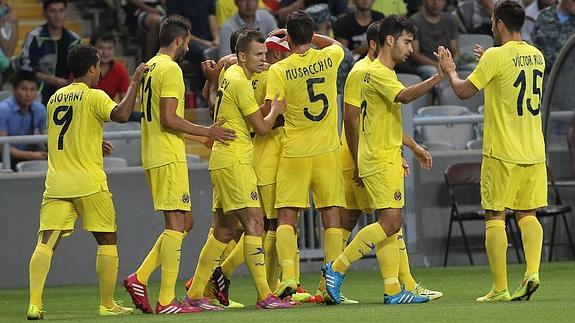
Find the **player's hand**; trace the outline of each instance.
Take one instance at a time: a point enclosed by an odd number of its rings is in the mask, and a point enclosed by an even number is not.
[[[279,95],[277,93],[271,103],[271,109],[272,109],[277,112],[278,115],[284,113],[286,105],[286,101],[285,98],[281,100],[278,100]]]
[[[214,140],[209,138],[208,138],[201,143],[207,148],[210,149],[212,149],[214,142]]]
[[[484,54],[485,50],[483,47],[476,43],[473,49],[474,56],[476,57],[477,61],[479,61],[479,60],[483,54]]]
[[[404,170],[404,177],[406,177],[410,175],[411,173],[410,166],[406,159],[404,158],[402,158],[402,166]]]
[[[287,38],[288,34],[287,29],[283,28],[279,28],[274,30],[268,34],[269,37],[276,36],[280,38],[280,41],[287,41]]]
[[[366,185],[363,182],[363,181],[359,175],[359,171],[357,167],[356,167],[354,171],[353,178],[354,183],[359,187],[363,187]]]
[[[204,76],[211,82],[217,80],[218,74],[215,68],[216,68],[217,63],[213,60],[204,60],[201,64],[201,69]]]
[[[434,53],[439,60],[440,69],[441,69],[443,73],[447,74],[453,71],[455,71],[456,67],[452,57],[452,55],[450,51],[442,46],[439,46],[437,53]]]
[[[46,160],[48,156],[48,153],[44,151],[31,151],[33,152],[29,152],[28,158],[31,160]]]
[[[139,83],[142,79],[146,72],[147,73],[149,71],[149,67],[147,64],[143,63],[141,63],[136,69],[133,76],[133,81],[136,81],[134,82]]]
[[[227,121],[225,120],[220,120],[208,127],[208,138],[214,141],[218,141],[225,145],[228,145],[227,141],[233,140],[236,138],[235,131],[231,129],[228,129],[221,126]]]
[[[428,171],[432,168],[432,157],[430,153],[422,147],[418,145],[412,150],[412,151],[416,158],[419,160],[421,168]]]
[[[102,148],[103,156],[110,156],[112,153],[114,149],[114,146],[109,142],[105,140],[103,140],[102,143]]]

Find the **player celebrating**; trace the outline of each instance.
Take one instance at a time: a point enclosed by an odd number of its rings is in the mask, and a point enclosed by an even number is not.
[[[262,246],[263,218],[257,190],[257,179],[252,166],[253,154],[253,146],[250,134],[250,127],[260,136],[264,136],[271,131],[278,115],[283,112],[285,102],[277,101],[277,97],[272,101],[270,112],[264,118],[255,98],[251,80],[254,73],[261,72],[264,66],[266,50],[263,35],[256,30],[249,30],[239,35],[236,46],[238,63],[228,68],[220,85],[214,113],[215,120],[227,120],[226,126],[236,131],[238,138],[226,145],[216,142],[213,147],[209,165],[211,178],[214,185],[214,195],[215,223],[213,235],[209,236],[200,254],[192,284],[186,296],[185,303],[193,307],[201,307],[208,302],[203,296],[204,287],[217,265],[227,243],[234,237],[239,219],[244,228],[243,247],[244,257],[258,293],[257,308],[266,309],[288,308],[292,305],[279,299],[272,294],[266,279],[265,260]]]
[[[413,51],[412,44],[415,29],[405,18],[392,15],[384,18],[378,30],[379,55],[370,65],[362,80],[362,101],[360,105],[358,158],[357,163],[361,180],[365,185],[370,198],[370,208],[376,210],[378,221],[363,228],[335,261],[327,264],[322,269],[327,281],[326,288],[329,294],[336,303],[340,303],[340,289],[345,274],[351,264],[375,248],[379,249],[388,247],[394,249],[382,271],[384,278],[384,304],[418,303],[427,302],[430,298],[415,295],[401,287],[398,277],[399,267],[399,254],[397,250],[397,235],[403,224],[402,216],[404,184],[404,172],[401,153],[402,143],[401,103],[408,103],[426,93],[442,80],[443,74],[437,74],[418,84],[405,88],[398,80],[394,70],[395,65],[405,61]]]
[[[154,209],[163,211],[165,220],[165,229],[140,267],[135,273],[125,278],[124,284],[137,308],[146,313],[152,313],[147,294],[147,281],[152,272],[161,265],[162,270],[160,291],[156,309],[156,314],[172,314],[194,312],[202,309],[188,307],[176,301],[174,289],[178,274],[182,241],[186,233],[191,229],[192,221],[187,162],[186,164],[184,133],[222,141],[235,139],[234,131],[219,127],[225,121],[220,121],[209,128],[191,123],[184,119],[184,85],[182,71],[177,63],[185,56],[191,36],[189,20],[174,14],[162,22],[159,37],[160,49],[157,55],[147,62],[151,69],[142,82],[142,110],[144,114],[142,122],[142,161],[153,198]]]
[[[292,53],[289,57],[271,66],[268,75],[267,100],[271,100],[278,93],[287,100],[282,138],[282,153],[279,163],[277,177],[276,205],[278,218],[277,237],[277,251],[282,273],[282,281],[275,293],[281,297],[293,294],[297,289],[297,281],[294,264],[297,248],[296,230],[299,210],[309,206],[309,189],[311,188],[315,205],[321,212],[324,229],[324,261],[331,261],[340,254],[342,241],[339,219],[339,208],[344,205],[343,180],[341,176],[333,176],[341,173],[337,151],[340,146],[337,125],[337,103],[336,83],[338,67],[344,56],[344,51],[340,44],[331,38],[314,34],[314,22],[310,16],[302,10],[289,14],[286,25],[288,29],[274,32],[286,34]],[[310,48],[313,42],[320,50]]]
[[[492,17],[492,30],[499,47],[490,48],[483,53],[476,68],[465,81],[458,78],[450,51],[439,48],[441,68],[449,75],[450,83],[456,94],[463,99],[470,98],[480,90],[485,89],[485,100],[483,156],[481,175],[482,206],[485,210],[485,244],[493,279],[492,289],[485,296],[477,298],[478,302],[517,300],[528,300],[540,285],[539,273],[543,234],[542,228],[536,217],[536,209],[547,205],[547,174],[545,162],[545,145],[542,131],[541,110],[542,86],[545,67],[544,57],[538,49],[521,40],[520,32],[525,19],[525,11],[516,1],[505,0],[496,3]],[[508,293],[506,263],[507,236],[505,229],[506,208],[514,210],[521,233],[526,263],[525,277],[513,295]]]
[[[68,57],[68,67],[75,77],[73,83],[57,91],[50,99],[47,106],[48,134],[48,168],[43,198],[40,213],[40,224],[37,244],[30,261],[30,300],[27,315],[27,319],[44,319],[42,296],[44,286],[50,267],[51,259],[61,237],[71,235],[76,218],[81,215],[84,230],[92,232],[98,244],[96,267],[100,285],[100,315],[119,315],[132,313],[133,309],[119,306],[113,299],[118,269],[118,256],[114,205],[108,188],[106,176],[103,169],[102,146],[103,123],[107,121],[126,122],[132,112],[140,81],[148,66],[141,64],[136,70],[126,95],[118,105],[102,91],[94,89],[100,77],[99,60],[95,47],[79,44],[70,50]]]
[[[365,74],[369,66],[376,57],[379,49],[377,42],[377,31],[380,21],[368,25],[367,32],[368,53],[366,57],[356,63],[348,75],[345,85],[344,94],[345,109],[344,114],[344,131],[342,135],[342,145],[340,152],[345,187],[346,207],[342,212],[340,217],[342,229],[343,248],[346,248],[351,232],[356,225],[362,212],[370,213],[369,197],[364,185],[359,180],[359,184],[354,182],[354,176],[357,177],[358,171],[357,167],[358,123],[360,114],[361,96],[361,85]],[[417,295],[427,296],[431,299],[440,298],[443,294],[438,291],[432,291],[417,283],[410,273],[409,262],[406,246],[400,229],[397,242],[400,255],[399,270],[399,278],[407,290],[411,291]],[[410,137],[404,133],[402,143],[411,149],[414,154],[421,162],[422,168],[427,170],[431,167],[432,159],[428,152],[420,146]],[[385,248],[377,249],[376,254],[379,264],[380,270],[384,269],[388,260],[392,257],[388,253],[398,252],[392,244]],[[409,174],[409,167],[404,160],[405,176]]]

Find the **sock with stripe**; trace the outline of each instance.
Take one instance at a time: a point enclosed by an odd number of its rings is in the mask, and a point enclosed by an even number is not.
[[[486,222],[485,245],[493,278],[493,287],[496,292],[507,290],[507,282],[506,259],[508,242],[505,227],[505,221],[501,220],[488,220]]]
[[[101,301],[100,305],[101,305],[107,308],[114,308],[114,292],[117,278],[119,258],[118,258],[117,245],[99,245],[98,247],[96,261],[96,269],[99,279],[100,293]]]
[[[351,232],[343,228],[341,228],[342,236],[342,251],[346,248],[349,242],[349,239],[351,235]]]
[[[251,275],[257,291],[259,300],[265,299],[271,292],[267,282],[265,264],[265,259],[261,236],[254,236],[244,235],[243,247],[244,251],[245,261]]]
[[[240,239],[237,243],[235,247],[229,255],[224,261],[221,265],[222,272],[226,278],[231,279],[231,277],[236,268],[240,266],[244,261],[244,248],[245,234],[243,234]],[[261,237],[259,237],[260,241],[261,246]]]
[[[541,225],[535,216],[525,216],[518,221],[518,225],[520,229],[526,264],[526,269],[525,276],[528,276],[534,273],[538,273],[541,259],[541,255],[543,239],[543,230]]]
[[[380,242],[387,238],[380,224],[376,222],[362,228],[351,242],[333,263],[332,268],[336,271],[342,274],[345,274],[352,263],[358,260],[370,252]]]
[[[208,284],[210,278],[215,268],[219,265],[221,256],[226,248],[227,244],[219,241],[212,235],[210,235],[202,249],[199,256],[193,280],[191,285],[187,292],[188,297],[193,300],[197,300],[203,298],[205,286]]]
[[[297,248],[297,239],[294,230],[292,226],[284,224],[285,225],[279,225],[276,231],[276,248],[277,250],[279,263],[281,267],[282,275],[282,281],[292,280],[296,280],[295,274],[294,263],[295,256]]]
[[[404,285],[407,290],[413,290],[417,284],[410,272],[409,258],[405,242],[403,238],[403,233],[402,228],[398,233],[397,241],[396,242],[398,246],[399,254],[399,279]]]
[[[399,269],[399,251],[397,241],[398,234],[393,234],[376,245],[376,254],[380,269],[380,272],[384,281],[384,292],[388,295],[395,295],[401,291],[401,286],[398,279]]]

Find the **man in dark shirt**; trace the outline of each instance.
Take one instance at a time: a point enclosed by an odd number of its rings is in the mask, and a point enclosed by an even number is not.
[[[355,54],[363,56],[367,53],[368,47],[366,40],[366,34],[367,28],[373,21],[382,20],[384,16],[380,13],[371,10],[374,0],[354,0],[356,7],[355,12],[348,13],[338,20],[339,21],[335,24],[334,33],[335,38]]]

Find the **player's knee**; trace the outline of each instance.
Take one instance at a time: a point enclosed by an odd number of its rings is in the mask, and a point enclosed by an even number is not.
[[[99,246],[100,245],[116,245],[117,243],[117,237],[116,232],[92,232]]]
[[[244,230],[247,235],[261,235],[263,232],[263,219],[260,217],[250,217],[243,222],[244,228]]]
[[[214,228],[213,236],[214,234],[214,236],[219,242],[226,243],[230,242],[235,236],[236,231],[234,227],[234,229],[226,228]]]

